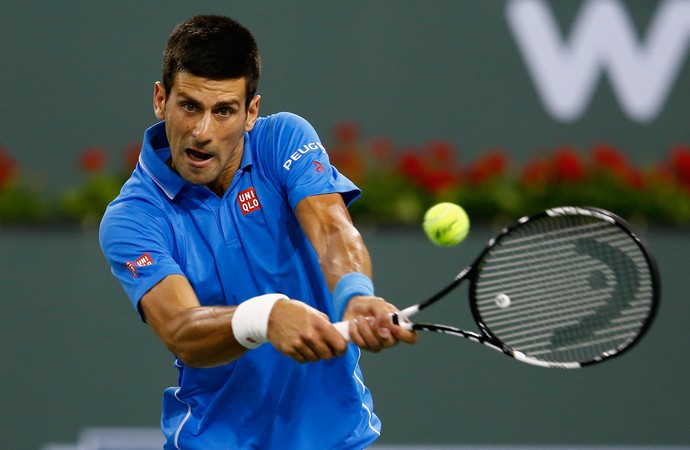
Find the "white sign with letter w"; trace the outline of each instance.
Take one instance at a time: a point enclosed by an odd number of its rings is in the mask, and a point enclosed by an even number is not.
[[[685,61],[690,39],[690,0],[666,0],[660,3],[648,26],[644,39],[639,39],[626,9],[620,0],[588,0],[583,3],[567,39],[563,39],[552,12],[545,0],[511,0],[507,3],[506,15],[509,26],[546,110],[555,119],[564,122],[571,122],[581,118],[589,104],[602,72],[606,72],[620,106],[628,118],[636,122],[650,122],[659,115]]]

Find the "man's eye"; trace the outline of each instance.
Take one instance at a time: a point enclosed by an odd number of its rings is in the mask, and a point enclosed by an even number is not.
[[[195,105],[192,103],[183,103],[183,105],[182,106],[185,111],[190,112],[194,112],[196,109],[196,105]]]
[[[232,110],[230,108],[226,107],[223,107],[218,109],[218,114],[222,116],[228,116],[232,114]]]

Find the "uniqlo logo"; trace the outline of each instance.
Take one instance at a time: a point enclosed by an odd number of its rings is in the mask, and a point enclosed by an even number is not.
[[[154,263],[151,257],[148,253],[146,253],[134,261],[136,262],[127,261],[125,265],[135,279],[137,276],[137,267],[141,267],[151,265],[155,264]]]
[[[254,187],[249,188],[240,192],[237,197],[238,203],[243,214],[244,215],[248,214],[256,210],[261,209],[261,206],[258,199]]]
[[[141,267],[144,266],[153,265],[153,261],[148,252],[140,257],[136,260],[136,265]]]

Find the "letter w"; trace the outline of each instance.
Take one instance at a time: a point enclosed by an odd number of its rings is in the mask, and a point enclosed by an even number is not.
[[[595,90],[601,71],[607,72],[614,92],[623,111],[632,121],[649,122],[659,115],[685,60],[690,34],[690,2],[685,0],[667,0],[660,4],[648,28],[645,42],[638,44],[637,35],[626,11],[619,0],[587,0],[578,14],[568,41],[563,41],[554,17],[544,0],[511,0],[506,8],[507,21],[546,110],[557,120],[571,122],[581,118]]]

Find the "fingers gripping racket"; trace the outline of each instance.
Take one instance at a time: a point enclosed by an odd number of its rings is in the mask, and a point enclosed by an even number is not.
[[[649,328],[658,307],[660,287],[659,275],[653,258],[646,246],[625,221],[610,212],[599,209],[580,207],[561,207],[550,209],[537,215],[523,218],[491,240],[475,262],[460,272],[450,284],[423,302],[405,309],[392,317],[393,322],[409,329],[437,332],[463,337],[485,345],[523,362],[543,367],[572,369],[603,361],[620,354],[635,344]],[[446,324],[414,323],[408,319],[448,295],[466,279],[470,282],[469,291],[470,308],[480,332],[467,331]],[[345,336],[349,335],[347,322],[340,322],[337,326]]]

